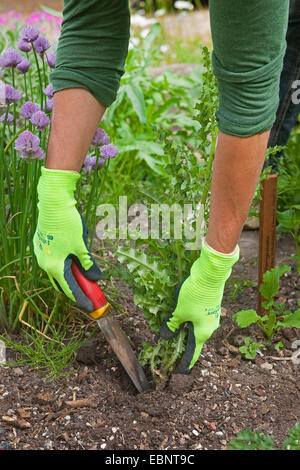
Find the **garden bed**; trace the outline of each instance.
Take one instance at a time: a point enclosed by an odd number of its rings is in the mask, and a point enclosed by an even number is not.
[[[93,337],[78,353],[69,375],[54,382],[46,382],[38,371],[31,367],[23,366],[0,368],[0,447],[15,449],[115,449],[149,449],[153,450],[166,449],[220,449],[225,450],[238,431],[248,429],[270,434],[275,440],[276,448],[280,448],[290,429],[299,420],[300,382],[299,366],[289,360],[275,360],[274,356],[291,358],[293,341],[300,337],[299,330],[287,328],[276,338],[285,344],[279,353],[272,348],[263,351],[264,356],[251,361],[243,359],[237,350],[237,336],[245,333],[258,341],[262,340],[259,330],[254,326],[242,331],[232,319],[232,314],[243,308],[256,308],[257,291],[256,287],[245,287],[235,299],[231,298],[233,282],[226,289],[221,327],[204,347],[200,359],[189,376],[173,376],[165,389],[138,394],[107,344],[100,330]],[[154,341],[154,336],[146,327],[146,322],[141,312],[133,303],[132,292],[122,283],[119,288],[128,297],[123,308],[128,315],[121,315],[119,321],[138,351],[143,341]],[[288,236],[283,236],[278,243],[278,261],[292,265],[292,271],[283,277],[279,294],[292,310],[296,307],[297,288],[299,296],[299,279],[295,263],[286,259],[292,253],[294,245]],[[257,280],[257,232],[245,232],[242,237],[240,262],[235,266],[231,279],[240,281],[244,279]],[[8,361],[15,358],[14,351],[7,350]]]

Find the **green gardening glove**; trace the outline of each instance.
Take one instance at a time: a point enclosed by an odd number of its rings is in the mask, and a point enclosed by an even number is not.
[[[76,201],[74,195],[76,184],[80,177],[79,173],[71,171],[48,169],[43,167],[38,186],[38,193],[39,201],[38,205],[39,213],[37,226],[34,238],[34,250],[39,266],[46,271],[54,288],[63,292],[76,303],[78,307],[89,313],[94,310],[93,304],[85,295],[77,283],[71,270],[72,261],[75,261],[82,272],[88,279],[96,281],[100,278],[101,273],[96,263],[90,254],[86,244],[87,228],[84,220],[76,208]]]
[[[201,251],[201,255],[194,263],[191,268],[190,275],[181,285],[178,293],[176,306],[173,312],[163,325],[160,332],[160,337],[164,339],[171,338],[183,323],[188,322],[188,337],[186,349],[179,365],[176,370],[177,373],[188,374],[199,357],[204,344],[218,327],[220,323],[220,319],[221,305],[225,283],[232,271],[232,267],[239,258],[239,248],[237,246],[234,252],[230,254],[219,253],[208,246],[204,240]]]

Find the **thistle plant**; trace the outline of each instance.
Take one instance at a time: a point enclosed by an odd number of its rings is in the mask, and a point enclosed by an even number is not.
[[[165,231],[161,220],[160,225],[160,236],[156,238],[145,238],[137,236],[135,240],[130,240],[127,246],[118,248],[116,255],[119,261],[127,266],[134,284],[134,301],[141,308],[150,328],[157,333],[174,308],[176,288],[187,276],[191,266],[198,256],[201,245],[201,238],[204,234],[208,215],[209,195],[211,180],[211,171],[215,150],[217,135],[217,127],[215,115],[218,104],[218,94],[207,48],[203,48],[203,67],[202,84],[199,99],[195,104],[194,119],[197,125],[197,149],[192,149],[178,143],[171,133],[155,131],[159,137],[158,142],[163,146],[163,156],[161,157],[165,170],[163,177],[159,176],[160,188],[157,188],[155,194],[151,190],[153,183],[145,181],[136,191],[144,203],[151,205],[155,203],[163,211],[189,208],[185,216],[179,217],[179,228],[188,235],[188,239],[178,237],[176,233],[178,226],[174,219]],[[159,340],[156,344],[144,343],[140,356],[141,364],[149,366],[158,387],[162,387],[185,350],[186,328],[181,328],[180,333],[170,340]],[[202,158],[196,156],[197,151]],[[193,243],[190,238],[193,233]]]

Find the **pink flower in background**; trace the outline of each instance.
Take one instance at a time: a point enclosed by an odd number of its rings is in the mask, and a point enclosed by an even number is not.
[[[7,24],[8,22],[8,20],[6,16],[4,15],[0,15],[0,24]]]
[[[34,12],[30,14],[26,21],[27,23],[31,25],[36,23],[42,20],[42,12]]]
[[[32,12],[26,19],[26,23],[31,25],[39,22],[46,21],[51,22],[49,23],[54,23],[57,25],[61,25],[63,19],[50,14],[43,11],[38,11],[36,12]]]

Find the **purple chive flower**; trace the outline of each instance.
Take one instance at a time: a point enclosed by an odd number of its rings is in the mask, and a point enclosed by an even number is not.
[[[92,140],[92,144],[96,147],[100,145],[107,144],[111,143],[110,142],[110,139],[106,132],[103,130],[105,129],[97,128]]]
[[[50,48],[50,44],[48,40],[45,38],[40,36],[34,41],[33,45],[34,44],[35,51],[39,54],[41,58],[43,58],[45,51],[49,49]]]
[[[39,146],[36,151],[32,152],[31,157],[32,158],[42,160],[45,158],[45,154],[43,149]]]
[[[54,100],[53,98],[48,98],[46,102],[46,111],[48,112],[52,112],[53,108]]]
[[[18,42],[18,48],[23,52],[28,52],[31,50],[31,46],[32,47],[30,42],[25,41],[22,39],[21,38]]]
[[[118,152],[118,148],[112,144],[107,144],[109,145],[104,145],[101,147],[100,152],[101,156],[105,159],[115,158]]]
[[[0,57],[0,66],[5,67],[16,67],[17,64],[21,62],[23,58],[20,53],[16,50],[12,48],[8,48]]]
[[[5,103],[7,104],[16,103],[21,97],[21,93],[13,87],[10,85],[6,84],[5,86],[4,84],[4,89]]]
[[[83,171],[86,173],[95,169],[97,160],[97,157],[95,156],[86,156],[85,161],[84,159]],[[100,158],[98,160],[98,169],[100,169],[102,168],[104,164],[104,160]]]
[[[20,108],[20,112],[22,116],[26,119],[30,119],[34,113],[35,113],[40,110],[40,107],[36,104],[30,101],[28,101]]]
[[[45,88],[44,93],[48,98],[53,98],[54,91],[53,90],[53,86],[51,83]]]
[[[9,124],[11,124],[13,121],[13,115],[10,113],[8,113],[7,117],[7,121],[5,121]],[[6,115],[6,113],[3,113],[0,118],[0,121],[3,122],[4,122]]]
[[[20,157],[27,159],[28,157],[40,159],[44,158],[44,153],[40,146],[40,139],[31,132],[26,130],[19,135],[15,141],[15,149],[20,152]]]
[[[23,28],[20,34],[20,40],[27,42],[32,42],[34,41],[38,38],[39,34],[39,30],[30,25],[28,25]]]
[[[29,70],[30,66],[31,65],[29,60],[25,58],[15,67],[23,74],[27,72]]]
[[[50,120],[48,116],[42,111],[37,111],[32,115],[31,120],[30,118],[32,124],[37,127],[37,128],[40,132],[42,130],[50,124]]]
[[[55,68],[56,58],[56,54],[52,52],[48,52],[47,54],[46,52],[46,59],[48,64],[50,68]]]

